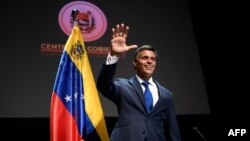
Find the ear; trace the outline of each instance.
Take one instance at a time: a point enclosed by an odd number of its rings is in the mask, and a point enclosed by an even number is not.
[[[137,63],[138,62],[134,61],[133,62],[134,69],[136,67]]]

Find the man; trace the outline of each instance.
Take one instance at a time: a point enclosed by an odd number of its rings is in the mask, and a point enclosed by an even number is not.
[[[155,49],[149,45],[145,45],[137,48],[137,45],[126,46],[126,40],[129,28],[123,24],[118,24],[115,28],[111,28],[113,33],[111,43],[111,50],[97,80],[97,88],[103,95],[115,103],[118,108],[119,117],[110,137],[110,141],[179,141],[181,140],[176,116],[173,105],[173,100],[171,92],[162,86],[156,81],[152,77],[156,64],[157,53]],[[133,63],[136,73],[134,77],[127,79],[119,78],[115,80],[113,79],[120,54],[121,55],[123,54],[136,47]]]

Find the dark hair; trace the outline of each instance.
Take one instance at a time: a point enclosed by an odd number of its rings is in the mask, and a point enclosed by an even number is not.
[[[154,52],[157,58],[157,52],[155,48],[154,48],[150,45],[143,45],[139,47],[135,50],[134,56],[134,60],[135,62],[137,58],[139,53],[140,52],[144,50],[149,50]]]

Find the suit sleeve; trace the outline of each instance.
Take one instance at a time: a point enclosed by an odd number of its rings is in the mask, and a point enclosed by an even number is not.
[[[116,86],[113,81],[116,69],[117,63],[109,65],[103,64],[102,68],[98,76],[97,81],[97,88],[104,96],[112,101],[117,104],[117,103],[119,100],[119,95],[117,91],[118,91]]]
[[[168,131],[168,136],[170,139],[170,141],[181,141],[181,137],[179,128],[178,123],[176,116],[176,114],[174,108],[174,104],[172,94],[170,94],[169,99],[169,109],[168,122],[167,133]]]

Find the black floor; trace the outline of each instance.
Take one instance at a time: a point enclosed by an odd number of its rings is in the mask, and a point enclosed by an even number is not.
[[[202,135],[209,141],[216,141],[223,140],[227,141],[231,140],[236,141],[242,141],[247,139],[247,133],[242,137],[238,135],[233,137],[228,135],[230,129],[247,128],[243,122],[239,121],[232,121],[231,123],[226,120],[227,119],[223,120],[222,117],[218,117],[208,114],[204,115],[187,115],[177,116],[181,133],[183,141],[205,141],[198,133],[193,130],[193,127],[197,127]],[[49,141],[50,139],[49,118],[1,118],[0,121],[1,125],[0,130],[2,139],[3,137],[5,141],[14,141],[18,140],[25,141]],[[107,117],[106,120],[108,131],[110,133],[117,119],[116,117]]]

